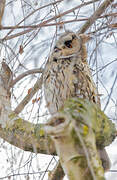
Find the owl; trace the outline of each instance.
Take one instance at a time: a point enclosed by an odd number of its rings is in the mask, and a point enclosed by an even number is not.
[[[87,62],[87,53],[85,44],[90,38],[90,37],[83,34],[78,35],[73,32],[68,31],[61,35],[53,49],[52,53],[48,60],[47,64],[46,64],[43,78],[44,80],[44,90],[45,98],[48,110],[52,114],[56,113],[59,109],[63,107],[64,105],[65,100],[71,97],[75,97],[87,99],[92,102],[96,103],[99,107],[100,105],[100,99],[98,95],[98,92],[93,80],[91,73],[90,68]],[[104,168],[104,169],[108,169],[109,163],[108,157],[105,150],[104,149],[100,151],[102,161]]]
[[[88,36],[82,34],[78,36],[75,33],[71,32],[65,32],[59,39],[56,43],[56,44],[50,57],[46,65],[44,75],[44,92],[47,105],[48,109],[49,110],[51,114],[56,113],[64,104],[65,100],[71,97],[73,97],[86,98],[95,103],[99,105],[100,101],[98,95],[97,90],[93,81],[90,70],[89,66],[86,60],[87,58],[87,54],[85,44],[88,39],[89,39]]]

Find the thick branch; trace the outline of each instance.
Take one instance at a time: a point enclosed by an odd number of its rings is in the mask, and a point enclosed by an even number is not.
[[[0,88],[5,88],[5,89],[1,89],[2,92],[2,90],[5,91],[6,88],[7,92],[7,96],[9,92],[9,96],[10,94],[10,89],[9,89],[11,86],[12,84],[12,86],[16,84],[15,83],[21,79],[22,78],[30,74],[34,73],[38,73],[40,72],[41,74],[42,70],[43,69],[36,69],[30,70],[24,73],[19,76],[14,80],[13,79],[13,74],[8,65],[7,65],[3,60],[2,65],[0,76],[2,84],[1,85],[2,87]],[[42,85],[42,78],[43,80],[42,75],[37,81],[34,86],[30,91],[24,98],[16,108],[14,111],[15,111],[15,113],[19,114],[24,108],[32,98],[39,89],[41,89]]]
[[[12,125],[8,125],[5,127],[3,129],[1,125],[0,128],[0,137],[9,143],[25,151],[28,151],[36,153],[51,154],[55,154],[55,150],[54,145],[49,137],[47,137],[45,138],[44,132],[42,127],[41,129],[41,125],[36,125],[24,120],[16,115],[14,112],[11,112],[9,115],[8,113],[9,119],[6,120],[9,122],[13,120],[11,119],[15,119],[14,123]]]
[[[116,136],[116,130],[114,125],[96,105],[92,103],[87,100],[75,98],[72,98],[66,102],[65,106],[61,109],[59,113],[52,117],[45,128],[46,132],[50,135],[53,140],[55,144],[56,150],[65,173],[66,173],[70,180],[74,179],[75,180],[79,179],[82,180],[99,180],[104,179],[104,171],[102,166],[103,160],[98,152],[100,150],[103,152],[105,146],[109,145],[113,141]],[[103,159],[106,160],[108,159]]]
[[[94,13],[86,22],[77,33],[80,34],[85,33],[88,29],[96,20],[106,9],[114,0],[105,0],[100,6]]]
[[[39,153],[45,153],[45,155],[48,148],[48,153],[50,152],[51,154],[55,153],[55,149],[53,144],[50,138],[48,137],[45,138],[44,129],[43,131],[42,125],[39,124],[37,125],[34,124],[24,120],[21,118],[14,112],[11,109],[10,95],[9,90],[7,85],[9,81],[12,77],[12,72],[8,66],[5,62],[2,62],[2,66],[0,72],[0,137],[11,144],[20,148],[26,151],[29,151]],[[37,88],[35,85],[35,89]]]

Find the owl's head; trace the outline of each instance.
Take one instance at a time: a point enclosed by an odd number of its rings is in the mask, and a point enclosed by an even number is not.
[[[85,44],[90,38],[89,36],[82,34],[78,35],[73,32],[68,32],[70,31],[66,32],[60,36],[60,37],[56,43],[56,44],[53,51],[54,54],[57,58],[57,54],[59,56],[68,56],[74,54],[78,54],[79,52],[82,57],[83,53],[86,53],[86,49]]]

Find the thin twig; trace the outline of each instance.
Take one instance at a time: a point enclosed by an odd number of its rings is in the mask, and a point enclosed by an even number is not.
[[[92,1],[91,1],[83,3],[82,4],[75,7],[60,14],[49,19],[44,21],[38,25],[38,27],[43,26],[48,23],[61,17],[72,12],[77,9],[82,7],[93,3],[98,1],[100,0],[94,0]],[[2,40],[1,38],[2,41],[7,40],[9,40],[17,37],[23,35],[32,31],[33,31],[32,27],[31,29],[25,30],[21,32],[14,34],[10,36],[5,36]]]
[[[113,84],[111,88],[111,92],[110,93],[106,104],[103,110],[104,111],[105,111],[107,107],[112,94],[114,86],[116,82],[117,78],[117,73],[116,76],[114,80]]]
[[[106,68],[108,66],[115,62],[117,62],[117,59],[114,60],[108,63],[98,70],[97,72],[99,72]],[[97,74],[95,73],[92,75],[95,76]]]
[[[116,172],[117,174],[117,170],[109,170],[109,172]]]
[[[2,20],[3,16],[5,7],[6,0],[0,0],[0,26],[1,28]]]
[[[87,31],[89,28],[97,19],[106,9],[114,0],[105,0],[94,13],[87,21],[80,29],[80,30],[76,33],[81,34]]]
[[[15,26],[17,27],[23,22],[35,13],[40,10],[47,7],[55,4],[58,3],[62,2],[64,0],[60,0],[53,2],[40,7],[36,9],[24,18]],[[8,33],[5,37],[5,38],[14,31],[13,30],[13,29],[9,32]]]
[[[43,80],[42,75],[37,81],[34,86],[31,90],[29,94],[27,94],[24,98],[19,104],[14,111],[15,111],[15,113],[19,114],[24,108],[32,98],[39,89],[41,89]]]
[[[37,174],[41,174],[45,173],[45,171],[37,171],[39,172],[34,172],[30,173],[32,172],[23,173],[19,173],[15,174],[16,173],[2,177],[0,177],[0,180],[7,179],[5,178],[10,179],[12,178],[10,177],[23,176],[32,175]],[[51,172],[49,171],[50,170],[46,171],[46,173]]]
[[[103,27],[100,27],[93,31],[91,31],[87,34],[91,35],[89,34],[94,34],[99,31],[109,28],[111,30],[117,28],[117,24],[115,23],[111,24],[110,24]],[[101,35],[101,34],[102,33],[98,34]]]
[[[17,29],[32,29],[30,28],[35,29],[36,29],[40,27],[44,27],[53,26],[65,24],[74,22],[85,21],[90,19],[88,18],[83,18],[79,19],[76,19],[64,21],[56,22],[57,23],[52,23],[40,25],[41,24],[34,25],[16,26],[18,25],[14,26],[4,26],[0,27],[0,30]],[[117,13],[109,13],[111,14],[106,14],[102,16],[100,16],[96,19],[99,19],[109,17],[111,16],[116,17],[117,15]],[[116,24],[115,22],[114,26]],[[111,27],[113,25],[112,23]]]

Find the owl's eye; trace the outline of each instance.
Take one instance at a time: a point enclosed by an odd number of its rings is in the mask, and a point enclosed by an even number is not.
[[[57,58],[54,57],[53,60],[55,62],[57,62]]]
[[[65,46],[69,47],[67,48],[72,48],[72,40],[69,40],[64,42]]]

